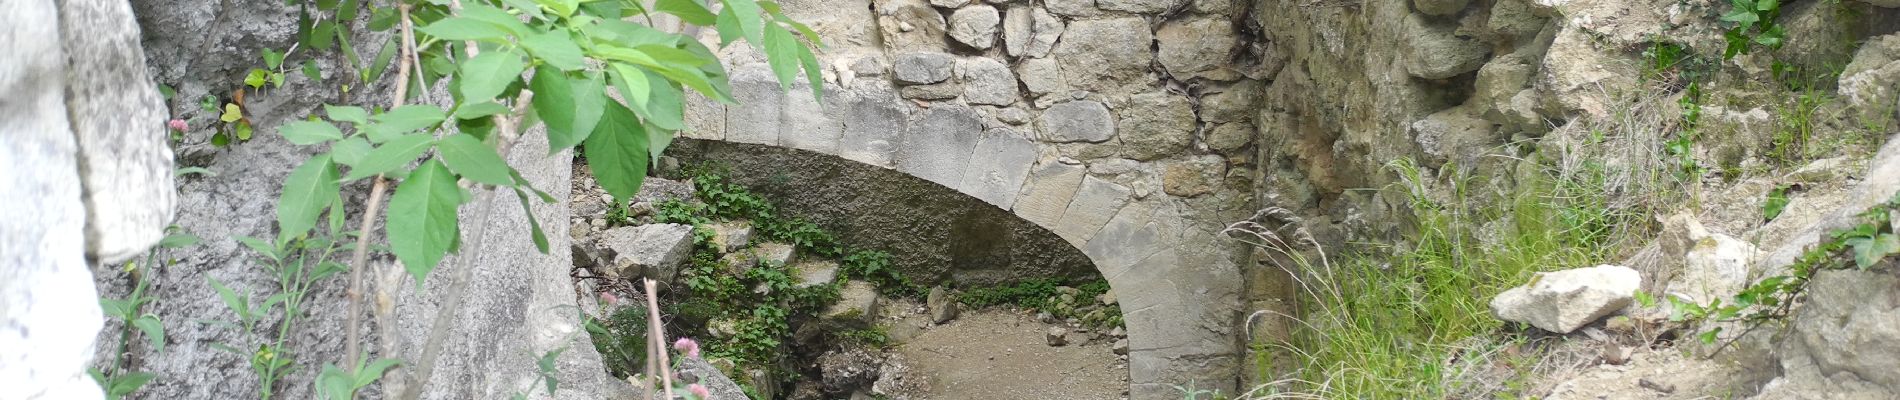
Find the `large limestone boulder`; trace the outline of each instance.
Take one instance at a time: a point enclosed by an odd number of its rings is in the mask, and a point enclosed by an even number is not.
[[[1628,307],[1641,284],[1641,275],[1635,270],[1627,267],[1611,265],[1594,266],[1539,274],[1528,284],[1505,291],[1491,301],[1490,308],[1498,318],[1508,321],[1526,323],[1541,329],[1557,333],[1568,333],[1610,314]]]

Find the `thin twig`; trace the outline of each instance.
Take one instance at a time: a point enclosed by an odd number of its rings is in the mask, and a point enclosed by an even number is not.
[[[346,335],[346,361],[345,368],[354,368],[359,362],[360,325],[363,290],[362,270],[367,268],[367,252],[369,239],[372,235],[372,226],[380,211],[387,186],[387,179],[380,173],[374,181],[360,226],[350,268],[350,287],[348,293],[349,302]],[[391,103],[392,109],[402,106],[407,95],[409,58],[406,57],[399,61],[402,65],[398,70],[397,84]],[[402,22],[402,35],[407,38],[412,38],[411,23],[409,19],[409,4],[399,4],[397,8]],[[402,51],[406,53],[413,53],[414,49],[405,44]]]
[[[665,348],[665,338],[661,320],[659,318],[660,311],[657,305],[657,283],[653,280],[647,278],[644,282],[648,310],[649,324],[649,342],[659,350],[649,354],[649,359],[653,358],[653,353],[657,353],[660,376],[665,399],[675,399],[672,389],[673,385],[670,367],[671,363],[669,355]]]

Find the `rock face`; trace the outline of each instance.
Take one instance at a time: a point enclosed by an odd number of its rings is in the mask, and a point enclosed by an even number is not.
[[[1824,271],[1817,273],[1810,283],[1810,301],[1794,319],[1795,346],[1804,349],[1823,376],[1836,376],[1843,373],[1889,388],[1900,388],[1900,352],[1892,351],[1900,346],[1900,308],[1894,307],[1900,304],[1900,278],[1892,273],[1892,263],[1888,263],[1888,270],[1856,271]]]
[[[1406,68],[1413,76],[1426,79],[1445,79],[1476,70],[1482,65],[1490,49],[1479,41],[1460,36],[1456,31],[1457,25],[1432,22],[1423,17],[1416,15],[1405,20],[1410,45],[1406,50]]]
[[[1609,314],[1627,307],[1641,284],[1642,278],[1638,272],[1627,267],[1608,265],[1595,266],[1540,274],[1529,284],[1505,291],[1491,301],[1491,309],[1498,318],[1508,321],[1525,323],[1554,333],[1568,333]]]
[[[0,253],[0,342],[0,397],[28,399],[102,398],[100,387],[86,373],[103,320],[89,264],[105,268],[141,253],[161,238],[174,213],[173,155],[166,143],[163,106],[147,70],[138,27],[126,2],[80,0],[59,2],[25,2],[9,4],[0,13],[0,48],[10,54],[0,62],[0,88],[10,96],[0,107],[0,167],[10,172],[0,179],[0,190],[11,202],[0,211],[0,241],[8,248]]]

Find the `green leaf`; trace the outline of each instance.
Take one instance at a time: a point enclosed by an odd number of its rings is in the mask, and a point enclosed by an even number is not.
[[[464,101],[487,101],[495,98],[505,91],[510,84],[517,80],[527,66],[516,53],[505,51],[489,51],[470,59],[461,65],[459,84]]]
[[[132,307],[127,300],[118,300],[101,298],[99,302],[102,309],[102,314],[107,317],[119,320],[126,320],[131,318]]]
[[[813,99],[818,100],[821,107],[824,103],[822,102],[824,81],[822,78],[822,69],[815,55],[810,49],[803,46],[798,46],[798,52],[799,60],[805,72],[809,84],[812,90]]]
[[[507,107],[493,101],[482,101],[470,104],[468,103],[463,104],[456,110],[455,117],[460,120],[465,120],[481,118],[510,111]]]
[[[544,254],[548,254],[550,245],[545,234],[532,210],[531,203],[524,189],[518,187],[514,190],[517,195],[524,209],[524,214],[528,216],[531,229],[531,239],[536,246],[538,251]]]
[[[345,106],[325,105],[324,108],[329,119],[336,121],[348,122],[356,124],[364,124],[368,122],[368,114],[363,108],[354,106]]]
[[[543,19],[544,17],[541,11],[541,7],[533,1],[529,0],[505,0],[501,1],[508,6],[518,10],[534,19]]]
[[[224,107],[220,119],[222,122],[229,123],[237,121],[243,118],[242,109],[234,103],[227,103]]]
[[[636,109],[645,108],[651,95],[651,90],[646,74],[636,67],[622,63],[612,63],[612,69],[608,70],[615,86],[626,100]]]
[[[347,400],[354,396],[353,379],[349,374],[331,363],[325,363],[317,379],[316,386],[319,398],[329,400]]]
[[[643,108],[634,108],[635,112],[645,121],[655,126],[670,131],[683,129],[683,93],[677,85],[670,84],[662,77],[651,72],[644,72],[650,82],[660,82],[661,84],[650,86],[649,103]]]
[[[332,47],[335,38],[336,26],[334,22],[329,20],[324,20],[316,23],[306,38],[305,45],[313,49],[326,50]]]
[[[253,128],[247,121],[239,120],[233,128],[234,134],[237,139],[241,141],[247,141],[251,139],[253,132]]]
[[[427,275],[449,251],[459,237],[459,224],[457,220],[457,208],[464,198],[452,173],[437,160],[431,159],[420,166],[401,184],[391,198],[387,229],[391,249],[415,280],[419,290]]]
[[[649,165],[658,165],[661,156],[665,149],[669,146],[675,135],[675,131],[671,130],[661,129],[648,125],[645,130],[648,136]]]
[[[163,353],[165,348],[166,340],[164,329],[160,320],[155,316],[148,314],[132,320],[131,324],[146,336],[149,345],[159,353]]]
[[[312,145],[334,140],[339,140],[343,138],[342,132],[336,127],[328,122],[318,121],[294,121],[281,125],[278,132],[293,144],[302,145]]]
[[[514,183],[510,172],[511,168],[493,148],[472,136],[465,134],[455,134],[443,138],[438,144],[439,156],[450,169],[463,177],[477,182],[501,186],[510,186]]]
[[[608,102],[599,76],[576,79],[559,71],[538,68],[530,84],[531,89],[536,93],[532,100],[533,107],[547,125],[550,154],[570,148],[585,141],[602,118],[602,112]]]
[[[371,363],[366,367],[360,369],[355,373],[356,377],[354,387],[359,389],[367,386],[383,376],[386,370],[400,364],[401,360],[384,358]]]
[[[476,19],[460,17],[452,17],[439,20],[426,26],[416,27],[417,30],[439,39],[448,40],[471,40],[501,42],[506,42],[506,29],[497,25]]]
[[[241,296],[233,291],[216,279],[206,275],[206,279],[218,294],[224,304],[235,313],[243,320],[247,321],[251,318],[248,307],[248,299],[239,297]]]
[[[285,241],[304,234],[314,227],[323,210],[338,196],[337,172],[330,155],[325,154],[313,157],[292,171],[286,180],[282,194],[279,199],[277,210],[277,220],[280,231],[278,240]]]
[[[320,71],[313,60],[307,60],[301,64],[301,71],[304,76],[313,81],[322,79]]]
[[[659,0],[654,5],[655,11],[671,14],[690,24],[701,26],[709,26],[715,24],[715,16],[696,0]]]
[[[332,144],[331,153],[335,162],[355,168],[374,148],[362,137],[350,137]]]
[[[636,115],[619,103],[608,103],[606,114],[593,134],[588,137],[584,151],[587,163],[601,185],[616,199],[631,199],[643,183],[648,165],[647,135]]]
[[[382,143],[410,132],[426,128],[432,128],[439,124],[446,116],[442,110],[432,105],[407,105],[371,117],[372,123],[359,127],[369,138],[373,142]]]
[[[1782,213],[1790,201],[1787,196],[1790,185],[1780,185],[1769,193],[1767,198],[1763,205],[1764,216],[1766,221],[1772,221]]]
[[[1768,12],[1776,10],[1779,6],[1779,0],[1759,0],[1755,5],[1757,10],[1764,12]]]
[[[271,244],[261,239],[245,236],[241,236],[234,239],[258,253],[274,260],[280,260],[281,256],[277,252],[275,247]]]
[[[245,84],[253,88],[260,88],[265,84],[267,72],[261,69],[251,69],[244,81]]]
[[[575,11],[579,8],[579,0],[534,0],[534,2],[547,7],[558,15],[564,18],[573,16]]]
[[[284,58],[284,54],[276,52],[270,48],[260,49],[261,57],[265,62],[266,69],[277,69],[281,64]]]
[[[431,136],[423,134],[410,134],[389,141],[369,152],[353,167],[349,174],[341,180],[345,181],[352,181],[385,173],[409,164],[435,143]]]
[[[584,67],[584,60],[581,49],[576,45],[566,31],[557,29],[523,37],[520,42],[531,54],[552,66],[567,71],[579,70]]]
[[[516,17],[500,9],[477,2],[465,2],[459,13],[460,17],[487,23],[503,29],[508,33],[518,36],[524,36],[535,31],[519,21]]]
[[[160,240],[157,246],[161,248],[179,248],[194,245],[201,242],[200,238],[194,235],[186,233],[172,233]]]
[[[106,389],[107,397],[119,398],[136,391],[156,377],[155,374],[144,372],[133,372],[119,376],[113,377],[110,383]]]
[[[730,11],[733,15],[732,23],[736,25],[738,32],[751,43],[762,44],[762,31],[764,23],[759,6],[752,0],[721,0],[725,6],[720,13],[724,14]],[[723,37],[725,30],[722,26],[721,32]],[[722,21],[719,25],[726,25]],[[731,42],[727,39],[726,44]]]
[[[788,90],[795,80],[800,66],[797,52],[802,48],[789,32],[776,24],[767,24],[764,29],[764,38],[763,47],[768,63],[778,79],[782,91]]]
[[[1738,8],[1721,17],[1721,21],[1735,22],[1745,27],[1759,21],[1759,17],[1754,11],[1743,8]]]

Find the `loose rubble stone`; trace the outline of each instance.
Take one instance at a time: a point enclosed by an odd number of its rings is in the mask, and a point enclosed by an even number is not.
[[[995,8],[987,5],[976,5],[958,9],[949,18],[950,28],[949,33],[950,37],[961,43],[980,50],[992,47],[995,43],[1001,16]]]
[[[874,382],[882,365],[881,357],[861,347],[850,348],[826,352],[818,357],[817,365],[822,373],[821,385],[827,392],[843,392],[866,386]]]
[[[743,276],[744,273],[752,268],[764,265],[788,265],[794,261],[795,249],[792,245],[768,242],[759,244],[749,249],[743,249],[726,254],[722,259],[730,268],[727,272],[737,276]]]
[[[1063,34],[1067,25],[1059,18],[1042,8],[1032,8],[1031,15],[1033,22],[1034,33],[1030,38],[1022,55],[1030,57],[1044,57],[1048,55]]]
[[[1015,103],[1019,97],[1017,79],[1008,66],[997,60],[990,58],[972,58],[957,62],[956,72],[963,84],[963,96],[965,101],[972,104],[981,104],[1007,106]]]
[[[1061,327],[1051,327],[1046,330],[1045,335],[1046,341],[1049,346],[1059,347],[1068,344],[1066,336],[1068,333],[1068,329]]]
[[[894,60],[894,76],[899,83],[908,84],[929,84],[942,82],[950,78],[953,71],[955,59],[948,54],[932,52],[900,53]]]
[[[1743,289],[1750,283],[1749,266],[1758,256],[1758,250],[1752,245],[1739,239],[1717,233],[1696,240],[1688,252],[1680,256],[1684,261],[1683,269],[1669,284],[1668,294],[1685,295],[1695,303],[1705,304],[1717,299],[1729,299]]]
[[[878,313],[879,299],[874,286],[866,282],[860,281],[848,281],[840,290],[840,296],[838,301],[825,309],[821,316],[824,320],[848,324],[863,324],[875,318]]]
[[[1060,67],[1054,59],[1035,58],[1021,62],[1017,68],[1017,75],[1023,84],[1023,88],[1033,94],[1040,95],[1051,93],[1058,93],[1067,91],[1068,86],[1063,80]]]
[[[711,240],[714,249],[722,253],[728,253],[736,251],[749,245],[753,230],[750,221],[741,220],[713,224],[710,228],[714,234]]]
[[[1127,355],[1129,351],[1129,344],[1128,340],[1124,338],[1125,339],[1119,339],[1114,342],[1112,346],[1112,352],[1117,355]]]
[[[1038,121],[1038,126],[1047,140],[1060,143],[1083,142],[1097,143],[1107,141],[1116,135],[1116,123],[1106,106],[1099,102],[1087,100],[1080,100],[1058,104],[1045,110]]]
[[[604,232],[600,242],[603,247],[613,252],[613,266],[608,270],[625,277],[647,277],[663,282],[670,282],[677,275],[679,266],[690,253],[692,245],[692,226],[679,224],[651,224],[638,226],[614,228]]]
[[[931,314],[933,323],[942,324],[948,322],[956,318],[959,313],[959,306],[955,298],[946,290],[943,287],[939,286],[934,288],[928,293],[926,302]]]
[[[838,263],[826,260],[802,260],[793,267],[798,273],[799,282],[795,284],[795,288],[809,288],[829,284],[835,281],[840,267]]]
[[[1628,306],[1641,284],[1642,276],[1635,270],[1627,267],[1611,265],[1594,266],[1539,274],[1528,284],[1505,291],[1491,301],[1490,307],[1498,318],[1508,321],[1525,323],[1554,333],[1568,333]]]

